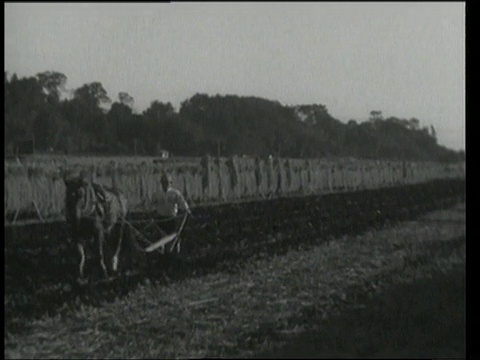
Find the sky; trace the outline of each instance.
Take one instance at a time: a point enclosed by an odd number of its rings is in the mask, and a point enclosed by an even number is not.
[[[57,71],[67,75],[67,88],[73,89],[94,81],[100,81],[113,101],[118,100],[118,92],[127,92],[134,98],[136,111],[143,112],[154,100],[171,103],[178,111],[181,103],[196,94],[254,96],[280,102],[284,105],[323,104],[332,116],[344,122],[350,119],[365,121],[372,110],[382,111],[383,117],[418,118],[421,126],[434,125],[439,144],[455,150],[465,149],[465,3],[459,2],[304,2],[242,3],[236,2],[136,3],[5,3],[5,71],[20,77],[29,77],[45,71]]]

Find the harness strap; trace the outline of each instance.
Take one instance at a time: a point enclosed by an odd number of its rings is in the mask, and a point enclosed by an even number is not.
[[[92,200],[92,195],[90,191],[90,187],[87,185],[84,189],[85,193],[83,199],[83,206],[81,210],[81,213],[83,217],[88,217],[95,211],[95,207],[91,200]]]
[[[83,207],[81,211],[83,217],[92,217],[93,212],[97,212],[101,216],[105,216],[105,207],[101,205],[106,202],[106,198],[89,183],[85,188],[85,193],[83,201],[84,201]],[[101,197],[100,201],[97,200]]]

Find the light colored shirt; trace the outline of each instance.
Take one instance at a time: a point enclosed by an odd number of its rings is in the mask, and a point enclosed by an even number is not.
[[[179,190],[169,187],[165,193],[162,189],[153,195],[153,203],[157,212],[162,216],[176,216],[179,209],[186,211],[189,211],[189,207]]]

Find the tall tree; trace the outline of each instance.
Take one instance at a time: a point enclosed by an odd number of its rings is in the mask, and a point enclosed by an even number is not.
[[[107,92],[103,86],[100,82],[93,82],[91,83],[85,84],[79,88],[74,91],[74,98],[84,102],[84,103],[97,108],[100,108],[100,106],[105,105],[111,103],[111,99],[108,96]]]
[[[114,102],[111,107],[107,115],[109,128],[111,133],[109,146],[112,150],[123,153],[134,152],[134,141],[135,137],[138,137],[138,126],[141,124],[135,124],[133,114],[132,107],[134,103],[134,99],[127,92],[120,92],[118,95],[119,102]]]
[[[175,118],[175,112],[171,102],[165,103],[156,100],[151,103],[150,107],[143,112],[145,130],[143,138],[146,144],[147,151],[153,154],[158,153],[159,150],[167,150],[172,151],[171,147],[173,138],[175,137],[173,122]]]
[[[126,92],[119,92],[118,97],[120,103],[132,109],[134,104],[134,99],[131,95]]]
[[[73,99],[69,101],[66,110],[67,113],[66,117],[72,123],[74,128],[78,127],[88,135],[81,148],[87,148],[98,149],[104,151],[106,146],[114,141],[107,122],[107,118],[102,107],[111,102],[103,85],[99,82],[93,82],[84,85],[74,91],[74,95]]]
[[[26,138],[31,139],[35,136],[33,125],[37,116],[41,113],[45,104],[45,96],[40,85],[35,77],[24,78],[18,79],[15,73],[5,85],[5,109],[4,113],[5,117],[5,147],[8,148],[14,145],[14,143]]]
[[[379,121],[383,120],[383,118],[382,111],[376,110],[372,110],[370,113],[369,121],[372,121],[370,122],[375,123]]]
[[[67,81],[67,77],[63,73],[52,71],[45,71],[47,72],[38,73],[36,76],[40,85],[43,89],[47,96],[47,99],[57,104],[60,100],[62,92],[65,92],[65,86]]]

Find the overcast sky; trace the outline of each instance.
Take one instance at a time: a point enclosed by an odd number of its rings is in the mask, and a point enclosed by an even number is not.
[[[324,104],[332,116],[343,121],[353,119],[364,121],[372,110],[381,110],[384,117],[419,118],[421,126],[433,125],[436,129],[439,143],[456,150],[465,148],[465,3],[458,2],[338,3],[319,2],[237,3],[172,3],[16,3],[5,3],[5,72],[22,77],[49,70],[62,72],[68,77],[67,87],[72,89],[93,81],[101,82],[113,101],[121,90],[127,92],[135,99],[135,108],[142,112],[153,101],[171,102],[178,111],[181,102],[196,94],[254,96],[278,101],[285,105]]]

